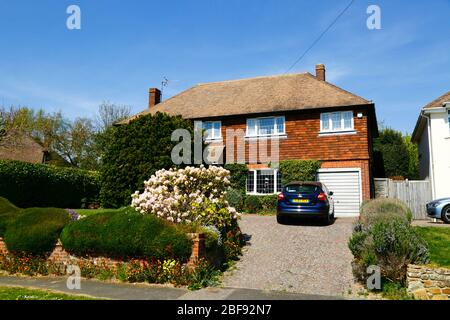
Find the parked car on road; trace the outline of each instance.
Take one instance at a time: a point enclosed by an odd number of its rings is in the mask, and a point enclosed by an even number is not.
[[[442,199],[435,200],[433,201],[428,203],[426,206],[427,213],[429,217],[443,220],[445,224],[450,224],[450,198],[444,198]]]
[[[278,223],[284,223],[287,219],[294,218],[321,218],[326,224],[330,224],[334,219],[334,204],[332,196],[333,192],[329,191],[323,182],[291,182],[283,187],[282,192],[278,194],[277,217]]]

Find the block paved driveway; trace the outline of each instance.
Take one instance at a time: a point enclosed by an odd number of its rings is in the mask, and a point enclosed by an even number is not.
[[[353,283],[351,267],[352,255],[348,248],[347,243],[352,231],[352,225],[355,219],[349,218],[337,219],[331,226],[322,226],[318,223],[306,222],[301,222],[289,225],[283,225],[277,224],[275,216],[244,215],[239,223],[244,233],[251,237],[248,244],[244,249],[244,253],[234,269],[226,272],[223,278],[224,287],[270,290],[329,296],[341,296],[347,294]]]

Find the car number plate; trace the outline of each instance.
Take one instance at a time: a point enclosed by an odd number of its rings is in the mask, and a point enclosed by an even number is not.
[[[309,203],[309,200],[307,199],[294,199],[293,202],[296,203]]]

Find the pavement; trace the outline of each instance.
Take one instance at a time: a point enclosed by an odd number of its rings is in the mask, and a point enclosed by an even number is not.
[[[268,290],[260,290],[240,288],[218,288],[213,287],[195,291],[190,291],[185,288],[177,288],[169,286],[159,285],[106,282],[95,280],[81,279],[81,289],[67,289],[67,277],[32,277],[0,276],[0,286],[17,286],[36,289],[42,289],[74,295],[83,295],[97,298],[119,300],[250,300],[331,300],[340,299],[336,297],[272,291]]]
[[[438,219],[428,219],[426,220],[414,220],[412,223],[413,226],[428,227],[443,227],[450,228],[450,224],[446,224],[442,221]]]

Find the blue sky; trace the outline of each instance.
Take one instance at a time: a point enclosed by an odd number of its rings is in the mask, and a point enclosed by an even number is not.
[[[163,77],[170,79],[164,93],[165,99],[198,83],[283,73],[317,37],[350,1],[344,0],[301,1],[297,0],[187,0],[183,1],[97,0],[72,1],[58,0],[0,0],[0,105],[24,105],[36,108],[42,107],[51,112],[60,110],[70,118],[93,116],[102,101],[130,105],[133,112],[142,111],[147,106],[147,92],[149,87],[160,87]],[[354,4],[311,51],[291,72],[314,71],[315,63],[325,63],[327,68],[327,80],[376,103],[378,119],[398,130],[412,132],[421,106],[450,90],[450,0],[416,1],[396,0],[376,1],[357,0]],[[81,7],[81,30],[67,30],[66,25],[66,9],[71,3]],[[371,3],[381,7],[382,30],[369,30],[366,26],[367,8]]]

